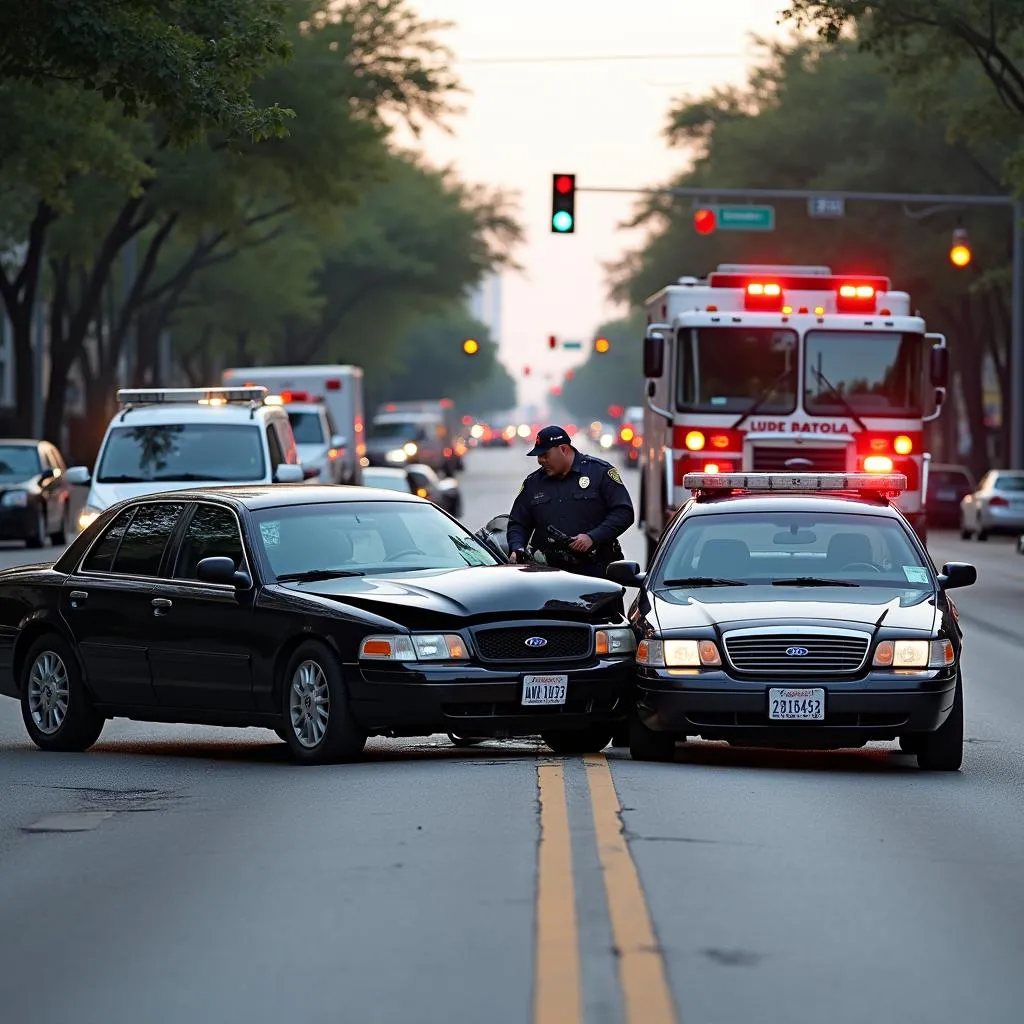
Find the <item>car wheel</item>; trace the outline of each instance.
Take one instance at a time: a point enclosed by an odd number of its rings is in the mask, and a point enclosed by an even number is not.
[[[467,748],[472,747],[484,741],[483,737],[465,737],[449,732],[447,735],[451,743],[455,746],[461,748]]]
[[[553,730],[540,734],[544,742],[555,754],[565,755],[598,753],[608,746],[611,740],[612,728],[607,725],[594,725],[578,730]]]
[[[39,748],[50,751],[77,752],[86,750],[97,741],[106,720],[96,710],[85,687],[76,657],[69,644],[55,632],[39,638],[28,651],[19,679],[23,720],[29,736]]]
[[[70,513],[69,503],[65,503],[63,507],[60,528],[50,535],[51,543],[56,546],[62,546],[66,544],[67,540],[67,536],[70,531],[69,527]]]
[[[921,734],[916,752],[918,765],[922,770],[951,772],[958,771],[962,764],[964,732],[962,680],[958,676],[953,706],[944,723],[934,732]]]
[[[301,644],[291,656],[285,670],[282,689],[285,740],[295,761],[305,764],[324,764],[357,760],[365,745],[367,735],[359,730],[352,716],[340,662],[331,650],[320,642],[308,641]]]
[[[45,508],[40,504],[37,512],[34,535],[26,538],[26,547],[30,549],[39,549],[45,547],[48,539]]]
[[[673,761],[674,757],[676,738],[672,733],[657,732],[649,729],[635,716],[630,721],[629,747],[631,759],[640,761],[661,762]]]
[[[899,746],[901,751],[906,754],[915,755],[919,752],[921,745],[921,734],[906,734],[898,737]]]

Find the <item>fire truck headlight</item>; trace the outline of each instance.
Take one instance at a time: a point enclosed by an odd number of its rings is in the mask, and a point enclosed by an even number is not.
[[[913,443],[911,438],[905,435],[899,435],[894,439],[893,446],[896,453],[903,456],[908,455],[913,451]]]
[[[705,436],[702,432],[694,430],[687,433],[684,440],[686,448],[692,451],[701,451],[705,446],[706,441]]]

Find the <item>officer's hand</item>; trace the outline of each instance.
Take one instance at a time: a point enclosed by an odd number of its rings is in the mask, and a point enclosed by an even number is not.
[[[579,553],[585,553],[592,547],[594,542],[590,536],[584,532],[575,536],[569,546],[572,551]]]
[[[516,551],[511,551],[509,558],[510,562],[515,564],[521,561],[519,557],[521,553]]]

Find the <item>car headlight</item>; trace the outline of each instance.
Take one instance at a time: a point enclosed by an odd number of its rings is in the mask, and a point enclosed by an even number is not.
[[[598,655],[616,655],[629,654],[635,651],[637,646],[634,631],[629,628],[598,629],[595,638],[595,650]]]
[[[404,444],[402,449],[408,457],[412,457],[416,455],[418,451],[417,443],[409,442]]]
[[[80,531],[87,529],[98,517],[103,510],[89,505],[85,505],[81,510],[78,519],[78,526]]]
[[[664,667],[669,668],[682,667],[719,666],[723,663],[717,646],[714,640],[644,640],[640,642],[636,655],[637,663],[653,667]]]
[[[403,449],[399,448],[388,451],[385,457],[388,462],[395,462],[399,463],[406,462],[409,456]]]
[[[955,652],[951,641],[947,639],[930,641],[924,640],[883,640],[877,645],[872,663],[873,667],[900,669],[944,668],[953,665],[955,658]]]
[[[24,490],[13,490],[4,493],[0,502],[5,507],[26,507],[28,503],[28,492]]]
[[[425,634],[396,634],[367,636],[362,642],[359,651],[359,659],[397,661],[469,661],[468,649],[462,638],[456,634]]]

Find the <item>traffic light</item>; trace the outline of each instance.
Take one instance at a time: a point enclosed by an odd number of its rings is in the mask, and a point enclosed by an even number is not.
[[[594,347],[596,352],[601,354],[606,353],[610,350],[610,343],[608,339],[604,337],[600,337],[595,340]]]
[[[575,225],[575,175],[567,174],[554,174],[552,178],[552,200],[551,231],[555,233],[573,233]]]
[[[479,343],[474,339],[466,339],[463,344],[463,351],[468,355],[473,355],[477,353],[479,349]]]
[[[717,216],[715,210],[711,208],[699,208],[694,211],[693,220],[694,228],[697,233],[701,235],[709,235],[715,231],[717,226]]]
[[[972,252],[966,230],[961,227],[954,230],[949,256],[951,263],[958,268],[966,267],[971,262]]]
[[[556,336],[548,336],[548,345],[549,349],[553,350],[557,348],[557,340]]]
[[[528,377],[531,373],[531,367],[528,365],[523,368],[523,375]]]

